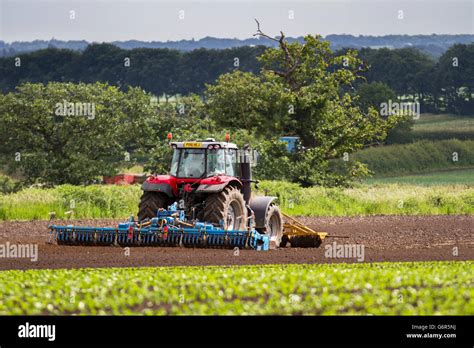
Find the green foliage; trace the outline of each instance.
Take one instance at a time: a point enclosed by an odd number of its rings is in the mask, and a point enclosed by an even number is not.
[[[374,82],[368,83],[361,84],[357,91],[359,98],[359,102],[363,110],[366,111],[371,107],[378,109],[380,108],[381,103],[388,102],[389,100],[396,101],[397,97],[395,93],[389,86],[384,83],[380,82]]]
[[[293,170],[294,164],[291,154],[289,154],[285,143],[280,141],[277,139],[262,139],[257,142],[253,148],[258,151],[259,156],[258,157],[257,166],[252,171],[253,176],[257,179],[276,180],[286,180],[291,179],[291,174]]]
[[[0,271],[0,314],[5,315],[127,315],[134,314],[157,315],[364,315],[474,315],[474,307],[471,299],[474,295],[474,263],[470,261],[448,262],[383,263],[355,264],[237,266],[231,267],[168,267],[50,270]]]
[[[8,176],[0,174],[0,194],[6,194],[16,192],[20,187],[21,186],[19,182],[15,181]]]
[[[369,82],[377,81],[385,83],[389,86],[399,95],[422,92],[419,90],[420,78],[425,77],[423,73],[433,68],[435,63],[430,57],[415,48],[391,49],[386,48],[376,49],[364,48],[360,50],[360,55],[363,60],[369,64],[370,68],[364,75]]]
[[[197,49],[186,52],[169,49],[156,49],[142,48],[122,49],[106,43],[88,45],[81,53],[63,49],[50,48],[19,55],[22,63],[21,70],[14,66],[11,57],[0,58],[0,91],[11,92],[19,85],[25,82],[40,83],[55,82],[105,82],[124,89],[130,86],[140,87],[155,95],[169,95],[195,93],[202,94],[205,90],[205,85],[214,83],[219,76],[237,69],[245,72],[258,73],[262,65],[257,58],[266,48],[262,46],[252,47],[247,46],[221,50],[205,49]],[[474,69],[474,43],[452,45],[436,62],[417,48],[387,49],[378,49],[364,48],[360,49],[360,56],[371,68],[363,73],[368,82],[384,82],[400,96],[409,96],[410,100],[419,100],[422,112],[453,112],[459,114],[472,114],[473,106],[472,98]],[[239,57],[239,67],[234,66],[234,57]],[[453,66],[453,57],[458,58],[458,67]],[[125,57],[130,59],[130,66],[125,66]],[[446,39],[444,45],[449,46],[452,39]],[[336,53],[346,53],[347,48]],[[464,42],[469,43],[467,37]]]
[[[45,85],[28,83],[18,87],[16,92],[1,96],[0,109],[0,137],[2,141],[1,152],[10,170],[20,170],[32,181],[54,184],[66,183],[79,184],[92,181],[99,175],[112,174],[126,157],[125,152],[132,152],[141,147],[152,132],[145,121],[153,116],[154,112],[150,105],[150,96],[138,89],[131,89],[126,93],[120,92],[117,88],[98,83],[90,85],[78,84],[49,83]],[[87,107],[75,110],[75,105],[87,103]]]
[[[410,101],[418,101],[422,112],[447,112],[466,115],[472,114],[474,100],[472,96],[474,85],[474,43],[469,44],[456,44],[450,47],[436,62],[426,55],[414,48],[394,49],[376,49],[364,48],[360,50],[360,57],[369,64],[370,68],[364,75],[369,82],[383,82],[392,88],[400,97],[407,96]]]
[[[238,47],[220,50],[204,49],[197,49],[190,51],[184,51],[169,49],[156,49],[144,48],[122,49],[111,44],[89,44],[82,52],[74,52],[69,50],[50,48],[22,54],[15,56],[21,58],[21,70],[14,66],[11,57],[0,58],[0,90],[4,92],[10,92],[24,82],[38,83],[59,82],[90,83],[101,82],[111,84],[123,89],[129,86],[139,87],[155,95],[164,95],[168,96],[177,94],[202,93],[206,83],[213,83],[218,76],[231,71],[235,69],[234,58],[239,57],[238,70],[256,72],[260,69],[260,65],[256,57],[264,51],[265,47]],[[126,65],[126,58],[130,58],[130,66]]]
[[[148,121],[149,126],[153,131],[153,135],[149,136],[147,145],[143,147],[141,154],[137,156],[142,158],[145,165],[145,170],[153,173],[164,174],[168,173],[172,155],[172,150],[169,145],[167,134],[172,133],[173,137],[172,141],[199,140],[220,135],[222,140],[224,137],[222,130],[219,132],[214,132],[214,122],[207,116],[204,103],[198,95],[190,95],[185,97],[177,97],[174,102],[157,103],[155,106],[155,115],[153,119]]]
[[[458,114],[472,114],[474,107],[474,100],[473,96],[474,90],[474,43],[467,45],[456,44],[450,47],[439,59],[436,83],[434,93],[442,95],[441,101],[443,109],[447,112]]]
[[[360,98],[359,101],[362,109],[367,111],[371,107],[380,110],[382,103],[388,103],[389,101],[398,102],[395,92],[386,84],[379,82],[373,82],[371,83],[361,84],[357,92]],[[394,143],[400,143],[407,142],[411,137],[411,129],[414,123],[413,116],[407,115],[392,129],[388,132],[387,139],[384,141],[389,144]]]
[[[299,135],[303,148],[308,149],[299,153],[293,158],[294,171],[287,176],[305,185],[321,184],[332,185],[342,184],[365,172],[363,165],[353,163],[344,171],[336,173],[332,172],[329,160],[341,157],[345,153],[352,153],[369,142],[382,140],[387,136],[387,131],[399,121],[399,117],[393,115],[383,119],[373,107],[363,113],[358,104],[358,96],[351,92],[353,83],[358,79],[362,64],[355,51],[347,51],[345,55],[335,56],[329,47],[329,43],[324,41],[318,36],[307,35],[304,39],[304,43],[282,43],[279,48],[269,48],[259,57],[264,69],[257,75],[238,71],[220,76],[215,85],[209,86],[206,92],[209,114],[218,127],[244,128],[255,132],[260,136],[274,138],[279,135]]]
[[[376,176],[397,176],[406,174],[427,173],[439,170],[450,170],[474,167],[474,140],[463,141],[454,139],[453,140],[431,141],[425,140],[413,143],[374,147],[362,150],[354,154],[355,160],[367,164],[368,168],[374,172]],[[457,153],[457,161],[455,161],[455,153]]]
[[[219,76],[215,85],[207,85],[206,93],[208,105],[209,116],[216,122],[217,126],[222,127],[236,129],[245,129],[253,131],[259,134],[277,134],[281,133],[285,126],[284,122],[281,118],[287,111],[289,101],[287,96],[281,91],[281,87],[275,83],[268,81],[264,81],[256,75],[247,72],[235,71],[235,72]]]

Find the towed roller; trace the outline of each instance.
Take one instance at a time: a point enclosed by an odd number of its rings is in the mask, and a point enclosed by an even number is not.
[[[281,244],[279,246],[284,247],[289,243],[291,247],[295,247],[310,248],[319,247],[324,240],[329,235],[325,232],[317,232],[308,227],[297,220],[286,214],[282,213],[282,214],[285,219],[284,228],[284,232]]]

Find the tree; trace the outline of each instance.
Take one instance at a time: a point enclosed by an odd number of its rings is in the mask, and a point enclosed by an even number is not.
[[[474,100],[473,96],[474,90],[474,43],[469,45],[458,44],[453,46],[441,56],[437,68],[437,84],[436,88],[438,93],[443,97],[444,106],[447,112],[459,114],[472,114],[474,107]]]
[[[370,83],[365,83],[360,85],[357,91],[359,96],[359,102],[361,106],[364,111],[368,112],[370,107],[380,109],[381,103],[388,102],[389,100],[396,101],[397,97],[395,93],[389,86],[384,83],[380,82],[374,82]]]
[[[176,98],[175,102],[166,101],[155,105],[155,115],[147,120],[148,127],[154,130],[148,138],[148,143],[142,147],[141,155],[146,161],[145,170],[159,174],[163,174],[169,172],[169,165],[171,161],[172,151],[168,143],[167,134],[171,132],[173,136],[173,141],[181,141],[201,139],[215,136],[214,131],[214,123],[206,116],[204,103],[200,97],[196,95],[188,95],[190,96]]]
[[[360,50],[360,57],[371,67],[364,75],[369,83],[377,81],[385,83],[399,95],[406,95],[410,94],[417,96],[424,91],[419,89],[420,87],[417,83],[417,76],[421,71],[429,69],[433,67],[435,63],[430,57],[414,48],[390,49],[387,48],[377,49],[364,48]]]
[[[346,174],[331,173],[329,161],[355,151],[368,144],[382,141],[387,136],[387,131],[398,122],[398,117],[394,115],[383,119],[375,108],[369,108],[367,112],[363,112],[357,103],[358,97],[354,92],[354,84],[364,70],[364,64],[357,56],[355,51],[349,50],[345,55],[335,56],[329,47],[329,43],[322,40],[320,36],[305,35],[303,44],[296,42],[288,43],[283,33],[277,38],[272,38],[261,31],[257,21],[257,36],[261,36],[278,42],[278,48],[269,48],[259,58],[263,68],[259,74],[235,72],[221,76],[215,85],[208,87],[206,93],[210,115],[216,121],[217,126],[242,127],[271,136],[289,134],[299,136],[304,150],[295,158],[292,177],[306,185],[317,184],[337,184],[365,172],[359,163],[352,163]]]
[[[366,83],[360,85],[357,92],[360,98],[359,102],[363,111],[367,113],[370,107],[380,110],[382,103],[397,102],[397,97],[394,91],[387,85],[381,82],[373,82],[368,84]],[[400,120],[398,124],[388,132],[385,142],[389,144],[394,143],[404,143],[411,140],[411,131],[414,123],[412,115],[400,115]]]
[[[0,105],[0,136],[2,140],[1,154],[10,170],[20,170],[30,182],[37,181],[50,184],[59,184],[63,183],[80,184],[93,180],[100,175],[113,174],[121,164],[128,160],[132,153],[143,146],[147,138],[152,132],[145,120],[153,117],[154,111],[150,104],[150,96],[138,89],[132,88],[126,93],[120,91],[115,87],[100,83],[91,84],[51,83],[46,85],[27,83],[17,88],[17,91],[3,96]]]

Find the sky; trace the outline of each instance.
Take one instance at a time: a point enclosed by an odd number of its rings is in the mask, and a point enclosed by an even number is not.
[[[207,36],[223,38],[249,38],[256,32],[254,18],[260,19],[262,30],[273,37],[281,30],[288,36],[294,37],[309,34],[350,34],[354,35],[419,34],[474,34],[474,0],[329,0],[281,1],[259,0],[213,0],[162,1],[152,0],[70,0],[0,0],[0,39],[7,42],[57,39],[62,40],[82,40],[98,42],[121,40],[162,41],[188,39],[199,39]]]

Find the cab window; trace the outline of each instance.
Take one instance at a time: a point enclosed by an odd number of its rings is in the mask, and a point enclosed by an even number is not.
[[[225,173],[225,161],[224,150],[222,149],[210,149],[209,151],[208,149],[207,160],[207,164],[208,176],[223,174]]]
[[[237,163],[237,157],[236,150],[234,149],[225,149],[225,167],[226,165],[225,171],[228,176],[238,176]]]

